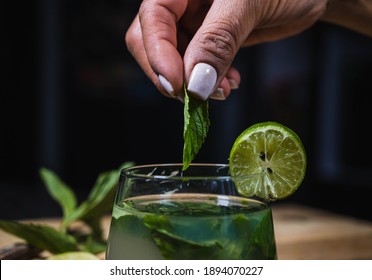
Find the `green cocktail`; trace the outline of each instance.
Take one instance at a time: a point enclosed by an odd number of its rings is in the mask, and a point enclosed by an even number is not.
[[[131,168],[123,171],[114,206],[106,255],[106,259],[276,259],[276,248],[271,209],[268,201],[251,198],[241,197],[235,189],[234,183],[228,173],[228,165],[197,165],[193,164],[186,171],[182,171],[182,165],[156,165]]]

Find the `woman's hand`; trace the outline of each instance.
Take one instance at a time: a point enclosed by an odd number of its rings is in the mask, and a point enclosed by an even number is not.
[[[327,0],[214,0],[143,0],[138,13],[126,34],[127,47],[144,71],[161,93],[167,96],[182,99],[184,82],[188,90],[194,97],[204,100],[210,97],[223,100],[230,94],[231,90],[237,88],[240,82],[240,73],[231,65],[239,49],[243,47],[284,38],[301,32],[316,22],[323,14],[326,8]]]

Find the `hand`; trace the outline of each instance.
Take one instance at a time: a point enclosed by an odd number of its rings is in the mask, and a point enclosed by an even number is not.
[[[237,88],[240,82],[240,73],[231,65],[239,49],[243,47],[284,38],[301,32],[309,27],[321,17],[326,8],[327,0],[304,0],[300,1],[292,0],[193,0],[143,0],[138,13],[126,34],[127,47],[144,71],[161,93],[167,96],[183,99],[183,86],[185,82],[189,91],[194,97],[204,100],[208,98],[225,99],[230,93],[232,89]]]

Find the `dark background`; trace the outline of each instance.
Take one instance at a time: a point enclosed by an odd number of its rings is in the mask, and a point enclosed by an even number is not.
[[[61,213],[58,205],[48,196],[39,176],[39,168],[46,167],[56,172],[77,194],[80,200],[85,198],[99,173],[116,168],[125,161],[134,161],[138,164],[176,162],[182,161],[183,104],[163,96],[156,90],[127,51],[124,42],[125,32],[135,15],[141,1],[41,0],[21,2],[1,1],[1,43],[2,47],[0,113],[0,219],[11,219],[55,216]],[[271,120],[285,124],[298,133],[306,148],[308,159],[308,170],[302,186],[293,196],[279,203],[297,202],[372,221],[372,154],[370,133],[372,120],[371,114],[372,88],[372,38],[330,24],[318,23],[301,34],[281,41],[242,49],[234,64],[242,73],[242,84],[225,102],[210,100],[211,128],[204,146],[195,161],[226,163],[233,142],[244,129],[257,122]]]

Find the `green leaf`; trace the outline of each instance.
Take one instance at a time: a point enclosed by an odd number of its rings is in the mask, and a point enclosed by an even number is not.
[[[81,247],[81,250],[84,251],[89,252],[93,254],[97,254],[102,252],[106,250],[106,243],[107,242],[98,240],[89,235],[85,241],[80,243]]]
[[[115,195],[121,170],[128,167],[133,166],[133,162],[126,162],[116,170],[108,171],[99,175],[86,201],[85,201],[77,207],[77,201],[74,192],[53,172],[45,168],[40,169],[40,174],[50,195],[60,204],[64,215],[60,231],[45,225],[38,225],[13,221],[0,220],[0,228],[7,232],[25,240],[29,244],[41,249],[49,251],[54,254],[58,254],[70,251],[85,250],[94,253],[105,251],[106,242],[102,237],[101,218],[104,213],[112,210]],[[77,236],[72,233],[65,233],[68,226],[73,222],[78,220],[82,220],[90,227],[91,231],[88,235],[82,236]]]
[[[194,98],[188,95],[186,88],[185,88],[184,111],[184,130],[183,165],[183,170],[187,169],[196,156],[205,140],[210,124],[208,112],[208,100],[202,101]]]
[[[43,225],[37,225],[29,223],[23,223],[14,221],[10,221],[0,220],[0,228],[5,231],[18,237],[24,240],[29,244],[41,249],[46,250],[52,253],[57,254],[70,251],[74,251],[78,250],[77,242],[75,238],[67,234],[57,230],[49,226]]]
[[[121,170],[128,167],[133,166],[133,162],[127,162],[122,165],[116,170],[109,171],[101,173],[98,177],[91,191],[88,196],[87,200],[81,203],[70,216],[66,219],[65,223],[69,224],[77,220],[84,220],[85,222],[93,227],[93,231],[98,229],[99,225],[96,220],[103,214],[108,211],[112,211],[113,204],[114,202],[114,198],[118,184],[120,173]]]
[[[111,221],[111,226],[113,229],[113,231],[119,233],[119,236],[124,235],[130,235],[146,239],[147,238],[151,238],[150,234],[150,230],[144,225],[143,218],[135,215],[129,214],[128,215],[124,215],[118,218],[113,218],[112,223]]]
[[[277,256],[275,239],[271,237],[275,235],[274,230],[272,218],[272,214],[271,210],[265,212],[263,217],[257,221],[258,225],[252,234],[253,238],[253,244],[256,244],[256,248],[260,248],[260,252],[259,252],[258,256],[267,255],[265,256],[276,258]]]
[[[143,217],[144,225],[150,229],[152,237],[165,259],[223,259],[223,247],[218,240],[198,242],[196,242],[182,238],[179,236],[172,233],[173,230],[166,216],[152,215],[147,215]]]
[[[50,195],[54,199],[58,202],[62,209],[64,218],[69,217],[75,209],[77,204],[77,200],[75,195],[71,188],[64,183],[54,172],[46,168],[40,168],[40,174],[42,179]]]

